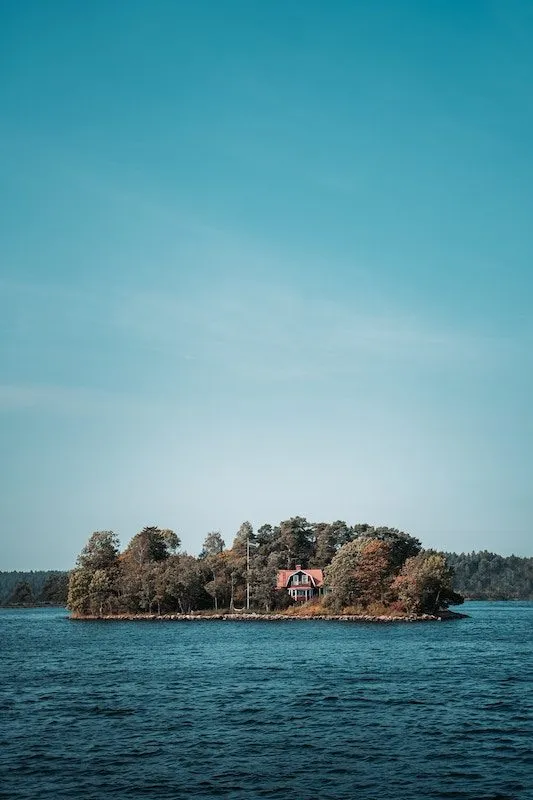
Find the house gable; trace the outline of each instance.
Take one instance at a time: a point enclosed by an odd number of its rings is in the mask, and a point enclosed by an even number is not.
[[[277,589],[286,589],[292,598],[299,601],[305,601],[322,594],[324,582],[323,573],[322,569],[304,569],[298,564],[294,570],[278,570],[277,585]]]

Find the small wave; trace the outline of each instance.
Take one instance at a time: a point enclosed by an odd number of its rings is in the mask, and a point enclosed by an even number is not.
[[[104,716],[113,717],[123,717],[133,715],[136,713],[135,709],[127,708],[107,708],[96,706],[91,709],[92,713],[99,714]]]

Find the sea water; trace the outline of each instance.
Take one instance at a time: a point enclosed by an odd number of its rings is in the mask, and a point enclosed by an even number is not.
[[[348,800],[399,800],[449,798],[472,800],[528,800],[533,797],[533,603],[465,603],[469,619],[444,622],[370,624],[318,621],[247,622],[201,621],[75,622],[61,609],[0,610],[0,797],[10,800],[58,798],[284,798],[288,797]]]

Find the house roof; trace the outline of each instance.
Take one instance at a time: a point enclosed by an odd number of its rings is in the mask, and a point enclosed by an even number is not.
[[[277,582],[277,588],[287,588],[290,578],[297,573],[302,573],[310,578],[310,583],[317,587],[323,586],[324,578],[322,569],[301,569],[280,570],[278,571]]]

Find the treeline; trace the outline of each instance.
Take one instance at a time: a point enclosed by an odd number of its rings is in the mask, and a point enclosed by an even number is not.
[[[271,603],[271,608],[280,607],[290,601],[276,594],[270,581],[275,579],[275,570],[303,562],[301,566],[326,567],[340,548],[357,536],[367,533],[382,534],[390,529],[359,525],[349,527],[341,522],[331,524],[321,523],[303,527],[303,539],[307,539],[304,549],[308,562],[301,556],[301,562],[290,556],[290,542],[287,548],[286,527],[282,538],[281,531],[286,522],[270,530],[272,534],[271,545],[278,539],[278,550],[269,547],[264,525],[251,539],[251,593],[252,605]],[[446,559],[454,574],[453,582],[456,590],[469,599],[492,600],[533,600],[533,558],[510,556],[506,557],[486,551],[459,554],[445,553]],[[187,578],[187,564],[190,568],[191,608],[206,608],[214,606],[230,607],[232,600],[232,578],[227,576],[232,560],[219,533],[208,534],[200,559],[180,553],[181,571]],[[67,604],[69,572],[49,571],[0,571],[0,606],[12,605]],[[239,570],[233,573],[233,607],[245,604],[245,587],[242,582],[242,570],[246,555],[241,545]],[[206,555],[218,551],[227,553],[220,560],[223,569],[216,570],[216,579],[207,573],[208,580],[203,583],[209,562],[204,561]],[[274,571],[268,571],[268,558],[274,562]],[[198,560],[203,560],[202,569],[197,570]],[[176,569],[177,564],[170,562],[165,565]],[[211,593],[205,588],[208,583]],[[185,599],[183,607],[188,607]]]
[[[180,551],[181,541],[175,532],[153,526],[146,527],[132,538],[125,550],[120,553],[118,537],[111,531],[95,532],[84,547],[70,576],[68,604],[73,613],[80,616],[128,613],[186,613],[207,608],[238,610],[249,608],[268,611],[285,608],[293,602],[285,589],[275,589],[278,569],[324,568],[328,593],[321,601],[324,607],[337,611],[348,608],[357,611],[376,607],[409,613],[432,612],[463,600],[453,589],[453,574],[443,554],[424,550],[417,539],[396,529],[359,524],[351,526],[342,521],[311,523],[302,517],[294,517],[277,525],[264,524],[255,532],[249,522],[242,523],[229,549],[218,531],[211,532],[206,536],[200,556],[195,557]]]
[[[18,571],[0,572],[0,605],[25,605],[54,604],[65,605],[67,600],[69,573],[60,571],[32,571],[28,572]]]
[[[448,562],[454,570],[455,576],[455,584],[460,592],[470,599],[503,600],[533,600],[533,558],[518,557],[513,555],[505,557],[490,552],[486,551],[458,554],[452,553],[446,554]]]

